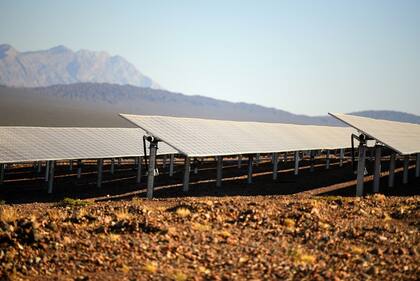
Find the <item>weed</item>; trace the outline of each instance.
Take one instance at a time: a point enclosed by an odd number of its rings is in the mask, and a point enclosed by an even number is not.
[[[284,221],[284,225],[289,228],[291,228],[295,226],[295,221],[292,219],[286,218]]]
[[[14,208],[12,207],[5,206],[1,206],[0,209],[0,221],[11,222],[12,222],[18,219],[18,214]]]
[[[187,275],[182,272],[176,272],[173,276],[173,280],[176,281],[186,281],[188,279]]]
[[[193,229],[201,232],[205,232],[210,230],[211,229],[209,225],[197,223],[193,223],[192,226]]]
[[[115,215],[117,219],[117,220],[122,221],[124,220],[127,221],[131,220],[133,216],[129,213],[127,209],[122,209],[118,211],[115,214]]]
[[[300,248],[299,247],[295,249],[293,249],[290,253],[291,257],[292,257],[294,262],[302,264],[312,264],[316,261],[316,257],[315,256],[308,253],[307,253]]]
[[[156,273],[157,271],[157,264],[154,262],[148,262],[144,265],[143,269],[147,272],[150,273]]]
[[[53,221],[57,221],[61,219],[61,214],[59,210],[55,209],[49,209],[51,210],[47,210],[47,214],[50,220]]]
[[[176,210],[176,214],[181,217],[186,217],[190,215],[191,213],[191,211],[189,209],[181,207],[182,208],[177,208]]]
[[[111,233],[109,235],[109,240],[113,242],[121,241],[119,240],[121,239],[119,234],[115,234]]]
[[[82,200],[80,199],[64,198],[59,204],[59,205],[64,206],[78,207],[81,206],[87,206],[92,204],[91,202]]]

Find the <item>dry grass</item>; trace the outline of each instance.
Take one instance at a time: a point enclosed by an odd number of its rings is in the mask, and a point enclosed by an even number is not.
[[[182,272],[178,272],[180,271],[176,272],[175,272],[172,278],[175,281],[186,281],[188,278],[188,276]]]
[[[357,246],[352,246],[351,249],[350,249],[353,254],[360,255],[364,253],[366,251],[362,248]]]
[[[190,210],[186,208],[180,207],[181,208],[177,208],[176,213],[178,216],[182,217],[186,217],[190,215],[191,213],[191,211]]]
[[[61,220],[62,216],[62,213],[57,209],[50,209],[48,210],[47,211],[47,215],[51,221],[57,221]]]
[[[121,221],[122,220],[131,220],[133,217],[133,215],[129,213],[127,209],[122,209],[118,211],[115,214],[116,218]]]
[[[299,247],[292,250],[291,255],[293,259],[294,262],[297,263],[306,265],[307,264],[314,264],[316,260],[316,257],[306,252],[302,249]]]
[[[92,204],[92,202],[87,201],[78,199],[66,198],[64,198],[59,204],[59,205],[64,206],[69,206],[73,207],[82,206],[87,206]]]
[[[289,228],[293,228],[295,225],[295,221],[292,219],[286,218],[284,221],[284,225]]]
[[[17,212],[13,207],[5,206],[0,206],[0,221],[11,222],[12,222],[18,219],[19,217]]]
[[[193,223],[192,225],[192,229],[202,232],[210,231],[211,227],[208,225],[207,224]]]
[[[158,268],[156,263],[154,262],[148,262],[144,265],[143,269],[145,269],[143,270],[149,273],[156,273]]]
[[[121,240],[121,238],[119,234],[116,234],[110,233],[109,236],[108,235],[110,241],[113,242],[117,242]]]
[[[224,238],[228,238],[232,235],[231,234],[229,231],[225,230],[221,231],[218,233],[218,234]]]

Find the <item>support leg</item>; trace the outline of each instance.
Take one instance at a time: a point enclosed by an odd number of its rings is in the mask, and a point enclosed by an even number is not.
[[[98,169],[97,180],[97,186],[99,189],[102,185],[102,181],[103,167],[103,159],[98,159],[97,162]]]
[[[0,184],[3,184],[4,180],[5,172],[5,164],[0,164]]]
[[[157,146],[157,142],[153,141],[151,143],[150,141],[149,152],[149,167],[148,172],[147,191],[147,196],[148,200],[153,198],[154,186],[155,168],[156,164]]]
[[[388,187],[392,187],[394,186],[395,170],[395,166],[396,154],[394,153],[393,152],[390,156],[389,172],[388,183]]]
[[[408,173],[409,159],[409,155],[404,155],[404,159],[403,176],[403,184],[407,184],[408,182]]]
[[[139,156],[137,162],[137,172],[136,181],[138,184],[141,183],[142,167],[142,158],[143,157]]]
[[[273,167],[273,180],[277,180],[278,174],[278,153],[273,153],[272,157]]]
[[[250,184],[251,184],[253,180],[252,181],[253,169],[253,155],[249,155],[248,158],[248,170],[247,183]]]
[[[185,158],[185,168],[184,173],[183,190],[184,192],[188,192],[189,188],[189,184],[190,170],[190,159],[187,155]]]
[[[327,150],[326,155],[326,169],[328,170],[330,167],[330,150]]]
[[[310,172],[314,172],[315,157],[315,153],[316,152],[312,151],[310,153]]]
[[[359,145],[359,149],[357,173],[357,181],[356,192],[356,196],[363,196],[364,178],[365,165],[366,151],[366,146],[364,143],[360,143]]]
[[[221,187],[222,183],[222,174],[223,162],[223,158],[222,156],[218,156],[217,159],[217,178],[216,185],[217,187]]]
[[[296,151],[295,150],[294,155],[295,166],[294,171],[294,175],[298,175],[299,171],[299,153],[300,152]]]
[[[339,164],[340,168],[341,167],[343,166],[344,154],[344,149],[340,149]]]
[[[417,153],[416,156],[416,164],[415,177],[420,177],[420,153]]]
[[[45,178],[45,182],[48,182],[49,178],[50,166],[51,161],[47,161],[46,163]]]
[[[48,194],[51,194],[53,190],[54,176],[55,165],[55,161],[51,161],[49,167],[50,171],[49,171],[48,188]]]
[[[242,165],[242,155],[238,155],[238,168],[240,169]]]
[[[171,154],[170,157],[170,163],[169,172],[169,176],[171,177],[173,176],[174,168],[174,154]]]
[[[111,159],[110,174],[113,175],[115,171],[115,158],[113,158]]]
[[[375,193],[379,192],[380,179],[381,167],[381,146],[378,146],[378,144],[375,148],[375,159],[374,172],[373,191]]]
[[[167,161],[167,156],[165,155],[163,155],[162,164],[162,168],[165,172],[166,169]]]
[[[82,162],[81,160],[77,160],[77,167],[78,165],[77,172],[77,179],[80,179],[81,178],[82,166]]]

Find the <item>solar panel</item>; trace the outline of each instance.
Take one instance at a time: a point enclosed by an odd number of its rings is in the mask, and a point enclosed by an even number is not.
[[[402,155],[406,155],[420,152],[420,125],[415,124],[391,121],[374,119],[369,118],[337,113],[329,113],[330,115],[352,127],[364,134],[387,146]]]
[[[351,147],[350,137],[354,130],[350,128],[271,123],[255,122],[246,122],[173,117],[161,116],[148,116],[119,114],[124,118],[166,143],[187,156],[193,157],[216,156],[294,151],[303,150],[334,149]]]
[[[136,128],[67,128],[45,127],[0,127],[0,163],[11,163],[35,161],[83,159],[93,159],[143,156],[143,146],[142,139],[145,134],[143,130]],[[178,153],[174,149],[162,143],[159,148],[159,154],[167,154]]]

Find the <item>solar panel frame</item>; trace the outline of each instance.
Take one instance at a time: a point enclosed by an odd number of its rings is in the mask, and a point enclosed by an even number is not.
[[[142,138],[146,133],[142,130],[138,128],[90,128],[68,127],[26,127],[2,126],[0,129],[0,163],[16,163],[40,161],[74,160],[81,159],[93,159],[112,158],[133,157],[144,156]],[[164,144],[162,144],[159,150],[159,155],[178,154],[179,152]]]
[[[179,117],[120,114],[120,116],[144,130],[149,134],[161,140],[182,153],[190,157],[225,156],[243,154],[286,152],[304,150],[335,149],[351,147],[350,137],[354,130],[349,128],[322,126],[273,123],[215,120],[207,119]],[[190,139],[184,140],[189,135]]]
[[[353,128],[365,135],[388,147],[401,155],[408,155],[418,153],[420,153],[420,125],[411,123],[400,122],[363,117],[339,113],[328,113],[333,117]],[[386,128],[386,131],[392,133],[383,133],[381,128]]]

